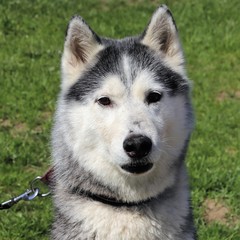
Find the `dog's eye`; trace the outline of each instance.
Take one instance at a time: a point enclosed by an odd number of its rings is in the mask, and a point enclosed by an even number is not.
[[[96,101],[101,105],[106,106],[110,106],[112,103],[110,99],[111,98],[105,97],[101,97]]]
[[[155,103],[160,101],[162,97],[162,93],[161,93],[155,91],[148,93],[148,94],[146,98],[146,101],[148,104]]]

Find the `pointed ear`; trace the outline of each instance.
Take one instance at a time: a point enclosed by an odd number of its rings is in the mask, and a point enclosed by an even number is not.
[[[183,53],[179,39],[176,25],[171,13],[167,6],[162,5],[155,11],[149,24],[144,32],[142,40],[143,44],[148,46],[159,54],[160,54],[167,63],[171,67],[177,71],[184,72],[184,62]]]
[[[62,58],[62,88],[66,87],[74,83],[79,77],[86,64],[88,64],[94,57],[103,47],[101,44],[100,38],[94,33],[80,16],[73,17],[68,26],[64,47]]]

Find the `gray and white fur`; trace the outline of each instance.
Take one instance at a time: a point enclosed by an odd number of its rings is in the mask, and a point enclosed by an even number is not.
[[[62,59],[62,81],[52,138],[52,154],[54,161],[54,183],[53,187],[55,214],[51,237],[55,240],[164,240],[191,240],[196,239],[191,207],[187,173],[184,160],[194,121],[190,98],[190,85],[184,67],[184,58],[175,23],[167,6],[163,5],[156,10],[144,32],[139,37],[130,37],[119,40],[101,38],[94,33],[80,16],[73,17],[68,26]]]

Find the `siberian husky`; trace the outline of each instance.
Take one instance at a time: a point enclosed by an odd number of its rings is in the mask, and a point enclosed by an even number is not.
[[[88,240],[92,239],[105,240],[196,240],[191,208],[188,181],[184,160],[193,125],[193,114],[190,98],[190,85],[184,67],[184,59],[175,22],[168,8],[163,4],[155,12],[145,30],[140,36],[116,40],[99,37],[80,16],[74,16],[68,25],[61,65],[62,75],[61,93],[59,97],[52,137],[52,153],[54,161],[54,194],[55,216],[52,231],[52,240]]]

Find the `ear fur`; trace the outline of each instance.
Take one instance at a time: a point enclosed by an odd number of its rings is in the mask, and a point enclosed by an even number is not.
[[[91,29],[80,16],[73,17],[68,26],[66,37],[64,45],[64,49],[62,57],[62,87],[64,88],[74,83],[80,75],[86,64],[92,60],[97,53],[103,48],[100,39]]]
[[[148,46],[159,54],[171,68],[182,73],[184,70],[184,62],[183,53],[179,39],[176,25],[171,13],[167,6],[163,5],[156,10],[151,19],[149,24],[143,34],[142,41],[143,44]]]

